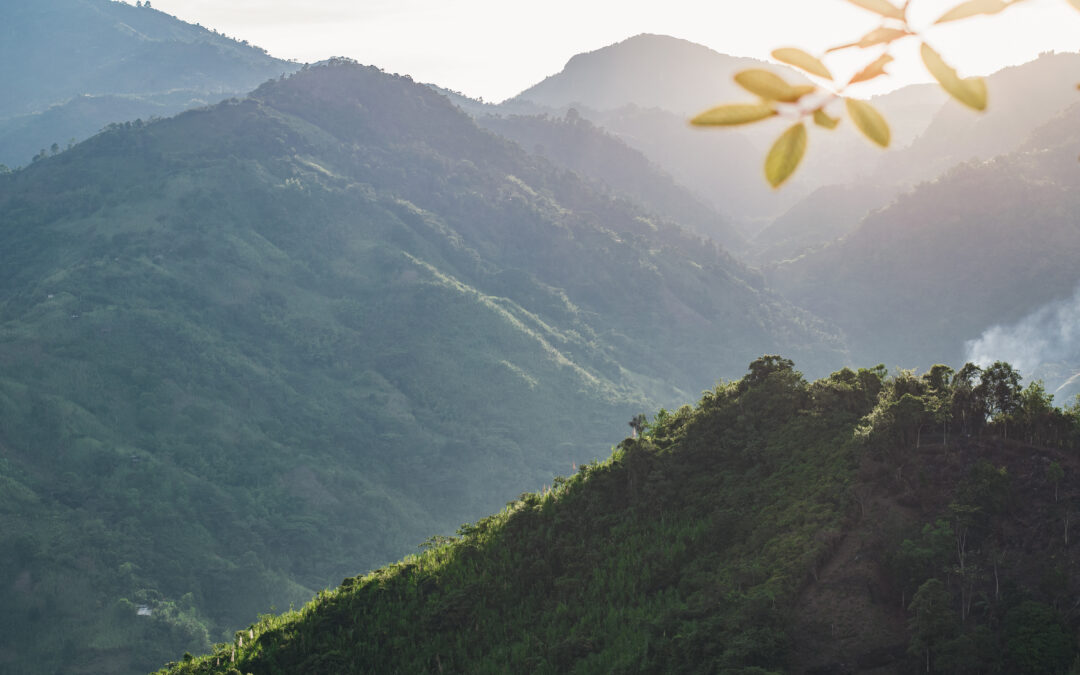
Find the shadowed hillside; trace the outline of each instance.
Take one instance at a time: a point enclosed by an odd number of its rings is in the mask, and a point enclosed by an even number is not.
[[[1080,494],[1068,478],[1080,472],[1080,410],[1057,410],[1036,382],[1023,389],[1008,363],[958,371],[939,365],[920,377],[904,370],[888,377],[884,368],[843,370],[810,384],[783,358],[769,355],[753,362],[746,377],[706,392],[696,407],[658,413],[641,438],[622,441],[607,461],[585,465],[548,491],[522,495],[497,514],[460,528],[455,538],[431,538],[422,552],[320,594],[299,612],[263,617],[206,656],[168,665],[168,673],[600,672],[861,673],[907,672],[1064,673],[1077,657],[1075,596],[1080,565],[1068,532]]]

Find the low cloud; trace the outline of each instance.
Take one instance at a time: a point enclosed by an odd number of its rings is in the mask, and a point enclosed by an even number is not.
[[[965,342],[966,360],[981,366],[985,366],[999,360],[1008,362],[1022,373],[1031,374],[1042,364],[1054,362],[1075,361],[1080,357],[1080,287],[1071,299],[1049,303],[1029,315],[1017,323],[1009,326],[998,325],[986,330],[979,338]]]

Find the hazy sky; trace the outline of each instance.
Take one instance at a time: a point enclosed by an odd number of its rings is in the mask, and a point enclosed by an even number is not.
[[[764,58],[777,46],[799,46],[814,52],[851,40],[877,25],[873,15],[842,0],[649,0],[546,0],[540,3],[511,0],[153,0],[153,7],[265,48],[273,55],[311,63],[332,56],[345,56],[491,101],[500,101],[561,70],[571,55],[599,48],[643,32],[667,34],[703,44],[723,53]],[[926,38],[964,75],[987,73],[1035,58],[1041,51],[1080,51],[1080,14],[1064,0],[1027,0],[999,15],[930,28]],[[913,49],[890,68],[894,84],[929,80]],[[961,0],[912,0],[911,13],[927,24]],[[857,64],[837,62],[838,73]]]

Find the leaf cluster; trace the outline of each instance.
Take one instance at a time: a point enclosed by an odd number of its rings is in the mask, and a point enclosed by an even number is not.
[[[909,22],[908,11],[912,0],[906,0],[900,7],[889,0],[847,0],[852,4],[881,18],[880,25],[854,41],[830,48],[821,58],[796,47],[782,47],[771,52],[774,59],[821,80],[823,84],[792,84],[776,73],[763,69],[749,69],[734,74],[736,83],[759,98],[757,102],[724,104],[705,111],[692,119],[691,124],[702,126],[730,126],[748,124],[779,116],[793,117],[798,120],[780,135],[767,153],[764,166],[765,177],[772,187],[778,188],[792,176],[805,155],[807,144],[806,118],[825,130],[835,130],[841,119],[828,113],[831,102],[843,99],[849,119],[864,136],[880,147],[889,147],[891,135],[887,121],[869,102],[846,94],[849,87],[887,75],[886,66],[896,59],[889,52],[895,43],[910,38],[919,39],[921,58],[928,72],[951,97],[975,111],[983,111],[987,105],[987,87],[982,77],[961,77],[929,43],[923,32]],[[863,50],[881,48],[881,52],[843,84],[839,86],[823,60],[828,54],[854,48]],[[981,15],[993,15],[1027,0],[966,0],[939,17],[934,25],[957,21]],[[1067,0],[1079,10],[1078,0]]]

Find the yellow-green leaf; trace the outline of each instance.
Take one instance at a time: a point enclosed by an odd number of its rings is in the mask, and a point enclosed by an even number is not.
[[[781,135],[773,145],[767,155],[764,168],[767,180],[774,188],[778,187],[792,175],[801,161],[805,153],[807,142],[807,132],[804,124],[800,122],[792,126]]]
[[[772,56],[779,61],[799,68],[809,73],[829,80],[833,79],[831,73],[827,68],[819,59],[804,51],[797,48],[789,47],[777,49],[772,52]]]
[[[848,114],[858,129],[872,141],[883,147],[888,147],[891,139],[891,132],[885,119],[873,106],[863,100],[848,98],[845,101]]]
[[[861,38],[857,44],[860,48],[865,48],[879,44],[888,43],[912,34],[909,31],[901,29],[884,27],[872,30]]]
[[[886,0],[847,0],[852,4],[876,13],[885,17],[904,20],[904,11]]]
[[[865,48],[880,44],[890,43],[896,40],[914,34],[904,29],[885,27],[879,27],[862,36],[858,41],[833,47],[826,50],[826,54],[854,47]]]
[[[691,124],[707,126],[716,125],[738,125],[756,122],[776,115],[778,111],[769,103],[755,103],[753,104],[729,104],[715,107],[698,115],[691,120]]]
[[[832,117],[819,108],[813,111],[813,120],[817,125],[830,130],[835,128],[839,123],[841,119]]]
[[[873,62],[868,65],[862,70],[852,77],[849,84],[852,84],[869,80],[885,74],[884,67],[895,59],[887,53],[880,56]]]
[[[940,17],[935,23],[942,23],[962,19],[981,14],[988,15],[999,13],[1008,7],[1009,3],[1004,0],[968,0],[953,8]]]
[[[737,73],[734,77],[735,81],[745,89],[767,100],[791,103],[796,101],[804,95],[813,91],[815,87],[807,85],[792,86],[773,72],[762,69],[749,69]]]
[[[962,103],[972,108],[980,111],[985,109],[987,102],[987,88],[984,80],[978,77],[966,78],[960,78],[954,69],[944,62],[940,55],[923,42],[921,49],[922,58],[930,73],[948,93]]]

